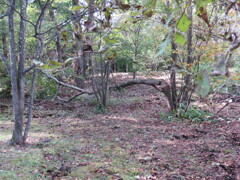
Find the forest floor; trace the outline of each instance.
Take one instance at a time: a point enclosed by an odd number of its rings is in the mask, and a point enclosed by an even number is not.
[[[116,91],[110,92],[110,99],[105,113],[101,113],[96,107],[97,102],[93,96],[83,95],[68,103],[57,100],[39,100],[34,107],[34,116],[31,130],[28,140],[28,144],[24,147],[13,147],[8,145],[13,125],[11,121],[11,107],[1,108],[0,121],[0,179],[6,180],[50,179],[61,180],[59,179],[73,180],[77,179],[84,180],[90,179],[113,180],[136,180],[195,180],[199,179],[214,180],[240,180],[240,103],[232,103],[216,115],[207,113],[198,117],[196,121],[192,119],[176,118],[169,114],[166,99],[160,92],[149,86],[137,85],[126,88],[120,92]],[[116,74],[110,83],[122,82],[132,78],[129,74]],[[75,93],[63,88],[61,98],[67,98]],[[202,110],[212,109],[205,104],[198,101],[198,105]],[[215,103],[212,111],[216,112],[224,105]],[[4,99],[0,103],[8,104],[10,100]],[[157,78],[153,76],[145,76],[141,78]]]

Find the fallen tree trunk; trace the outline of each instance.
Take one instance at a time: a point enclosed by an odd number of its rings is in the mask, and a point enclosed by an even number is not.
[[[166,97],[168,101],[169,108],[172,110],[174,110],[174,105],[172,101],[171,94],[171,90],[170,86],[166,81],[161,79],[162,80],[150,79],[135,79],[125,82],[109,87],[109,89],[119,89],[134,85],[140,84],[152,86],[153,87],[164,94]]]
[[[110,86],[109,89],[119,89],[134,85],[140,84],[152,86],[153,87],[164,94],[166,97],[168,101],[168,105],[171,110],[174,110],[174,105],[172,99],[171,92],[171,88],[169,84],[164,80],[148,79],[133,79],[119,84],[113,85],[115,86]],[[78,87],[67,84],[60,81],[56,78],[46,72],[42,70],[38,69],[38,70],[44,74],[49,78],[53,80],[58,84],[72,89],[76,90],[80,92],[79,94],[75,95],[69,99],[68,100],[64,100],[66,102],[69,102],[78,96],[84,94],[88,94],[90,95],[95,93],[92,91],[87,90],[79,88]],[[63,100],[63,99],[60,98],[60,100]]]

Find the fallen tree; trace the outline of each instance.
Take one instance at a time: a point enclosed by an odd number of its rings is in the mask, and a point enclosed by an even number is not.
[[[165,80],[149,79],[135,79],[114,85],[109,87],[109,90],[119,90],[119,89],[134,85],[138,85],[141,84],[151,86],[153,87],[164,94],[167,99],[169,107],[172,110],[174,110],[174,107],[171,96],[171,90],[170,86]],[[57,99],[64,101],[65,102],[69,102],[76,98],[77,97],[83,94],[87,94],[90,95],[94,94],[94,91],[83,89],[77,87],[72,85],[67,84],[58,80],[58,79],[46,72],[40,69],[39,70],[39,71],[46,75],[49,78],[53,80],[59,85],[72,89],[73,89],[79,92],[77,95],[75,95],[67,100],[60,98]]]
[[[134,85],[140,84],[152,86],[153,87],[164,94],[166,97],[168,101],[169,108],[172,110],[174,110],[174,107],[171,96],[171,90],[170,86],[166,81],[161,79],[162,80],[150,79],[134,79],[132,80],[131,80],[109,87],[109,89],[119,89]]]

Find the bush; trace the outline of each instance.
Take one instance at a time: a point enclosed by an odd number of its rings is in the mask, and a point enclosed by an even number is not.
[[[57,88],[58,88],[57,84],[52,80],[46,77],[39,76],[37,77],[36,90],[36,98],[39,99],[45,99],[53,97],[57,92]]]
[[[193,122],[199,123],[206,120],[210,120],[212,115],[212,114],[199,109],[196,107],[190,107],[186,110],[182,104],[175,112],[171,112],[167,114],[160,114],[161,118],[163,118],[168,121],[179,120],[187,119],[192,121]]]

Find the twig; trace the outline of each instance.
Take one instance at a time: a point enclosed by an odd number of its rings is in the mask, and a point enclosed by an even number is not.
[[[25,74],[30,71],[36,67],[35,63],[34,65],[31,66],[26,69],[25,69],[23,73]]]
[[[83,94],[85,94],[81,92],[73,96],[67,100],[64,99],[59,97],[60,96],[56,96],[56,98],[62,101],[66,102],[70,102],[74,99]]]
[[[218,113],[222,111],[222,110],[230,104],[230,102],[228,102],[218,111],[216,112]]]

